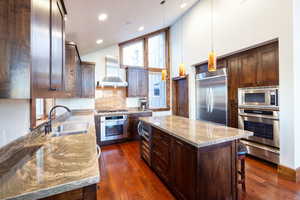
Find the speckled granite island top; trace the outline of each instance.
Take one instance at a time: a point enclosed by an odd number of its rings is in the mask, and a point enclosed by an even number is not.
[[[88,122],[88,132],[84,134],[80,134],[56,137],[51,137],[51,135],[44,136],[44,134],[30,134],[0,149],[0,199],[12,199],[33,200],[88,186],[99,182],[100,177],[96,145],[96,138],[93,117],[93,111],[90,114],[84,113],[72,115],[67,122]]]
[[[219,125],[212,123],[202,121],[194,120],[182,117],[171,115],[172,116],[152,117],[144,117],[139,119],[163,131],[196,147],[203,147],[215,144],[236,140],[245,137],[254,135],[252,132],[242,130]]]

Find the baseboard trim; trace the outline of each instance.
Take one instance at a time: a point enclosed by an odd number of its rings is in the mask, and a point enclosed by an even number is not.
[[[300,168],[294,169],[292,169],[288,167],[282,165],[278,165],[277,172],[278,170],[278,176],[284,179],[295,182],[300,182]]]

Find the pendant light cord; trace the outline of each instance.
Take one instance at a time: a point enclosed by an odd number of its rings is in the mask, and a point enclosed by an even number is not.
[[[214,20],[214,0],[210,0],[211,2],[211,51],[214,51],[214,26],[213,28]]]

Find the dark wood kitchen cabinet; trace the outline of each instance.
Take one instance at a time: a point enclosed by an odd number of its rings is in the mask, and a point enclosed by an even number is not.
[[[0,2],[0,94],[0,98],[17,98],[26,99],[40,97],[49,97],[64,96],[61,92],[63,89],[64,43],[64,17],[66,12],[63,0],[11,0]]]
[[[127,97],[147,97],[148,95],[148,70],[140,67],[128,67],[126,70],[128,86],[127,89]]]
[[[172,109],[173,115],[176,115],[186,117],[188,118],[189,116],[189,83],[188,85],[189,80],[188,75],[184,77],[181,77],[173,78],[172,89],[172,100],[173,98],[172,105]]]
[[[51,53],[50,60],[50,90],[55,91],[63,91],[64,87],[63,82],[64,69],[65,61],[65,23],[64,18],[66,13],[62,4],[62,0],[51,0],[51,6],[50,4],[51,13],[50,44]]]
[[[249,51],[244,53],[239,57],[241,62],[239,70],[240,82],[240,87],[248,87],[255,86],[256,84],[256,77],[258,62],[258,55],[256,50],[251,50]]]
[[[279,85],[279,67],[278,48],[278,43],[273,43],[258,49],[258,64],[256,78],[256,82],[258,86],[268,86]]]
[[[236,152],[236,143],[235,141],[198,148],[176,137],[174,137],[162,130],[152,126],[151,129],[150,146],[151,158],[150,167],[165,184],[178,200],[214,199],[228,199],[235,200],[237,199]],[[143,156],[143,151],[141,151],[141,156]]]
[[[81,80],[82,78],[81,97],[84,98],[94,98],[95,96],[95,63],[89,62],[81,62]]]
[[[239,75],[240,61],[239,56],[228,57],[227,63],[228,71],[227,69],[228,75],[228,125],[232,127],[237,128],[238,126],[238,114],[237,110],[238,102],[238,92],[240,76]]]
[[[66,42],[65,49],[66,60],[65,67],[65,73],[66,73],[64,81],[65,85],[65,90],[71,98],[72,97],[80,97],[81,95],[81,61],[77,46],[75,43],[71,42]]]
[[[93,184],[85,187],[70,191],[47,197],[39,200],[97,200],[97,194],[98,186],[95,184]]]
[[[197,152],[196,148],[184,142],[174,138],[172,141],[172,160],[171,165],[172,183],[172,187],[176,195],[180,197],[179,199],[196,199],[196,181],[195,177],[197,176]]]

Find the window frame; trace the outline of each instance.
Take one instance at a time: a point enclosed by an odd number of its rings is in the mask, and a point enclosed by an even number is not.
[[[168,26],[167,28],[161,29],[156,31],[136,38],[120,43],[119,42],[119,46],[120,64],[121,68],[134,67],[138,67],[136,66],[125,66],[123,63],[123,47],[131,44],[137,42],[142,41],[143,43],[144,49],[143,53],[144,59],[144,67],[140,67],[149,71],[150,72],[162,72],[162,70],[166,70],[167,72],[166,85],[166,103],[167,107],[161,108],[155,108],[153,109],[149,108],[153,111],[169,111],[170,109],[170,29]],[[165,37],[165,68],[157,68],[149,67],[149,61],[148,63],[149,58],[148,51],[148,39],[156,35],[162,34],[163,33],[165,34],[164,39]],[[148,88],[148,96],[149,94],[149,86]]]

